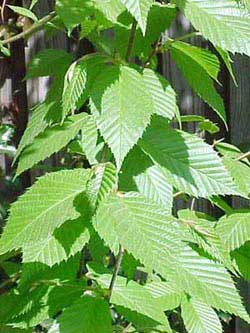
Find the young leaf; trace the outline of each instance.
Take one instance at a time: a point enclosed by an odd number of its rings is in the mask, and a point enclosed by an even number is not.
[[[229,251],[235,250],[240,247],[246,242],[250,240],[250,210],[236,212],[227,216],[222,217],[219,221],[216,227],[216,230],[227,247]]]
[[[222,326],[218,317],[215,311],[210,307],[200,301],[191,298],[190,300],[186,299],[183,300],[181,306],[181,314],[184,321],[184,324],[188,332],[189,333],[222,333]]]
[[[87,98],[90,90],[95,81],[96,78],[99,73],[103,69],[106,58],[104,56],[96,55],[87,55],[81,59],[71,65],[65,77],[65,81],[63,95],[62,99],[63,107],[63,117],[67,116],[69,113],[74,111],[83,105]]]
[[[174,5],[168,4],[168,5],[156,2],[151,7],[148,15],[147,26],[145,36],[143,36],[140,28],[136,29],[134,41],[133,46],[131,52],[131,56],[134,57],[136,56],[141,58],[145,62],[148,58],[152,51],[152,47],[156,47],[156,44],[160,38],[162,33],[166,31],[174,20],[176,16],[176,9]],[[128,22],[124,20],[123,21],[121,16],[119,19],[123,24],[115,24],[115,38],[114,47],[124,59],[128,50],[123,46],[128,44],[131,27],[130,27],[132,19]]]
[[[240,8],[236,1],[232,0],[221,0],[217,1],[211,0],[173,0],[178,5],[185,15],[191,22],[195,28],[201,32],[205,38],[209,39],[215,46],[219,46],[223,49],[233,52],[243,53],[250,56],[250,19],[244,10]]]
[[[136,143],[149,123],[151,115],[154,111],[152,105],[152,101],[143,81],[141,74],[134,69],[126,66],[116,66],[108,67],[97,77],[97,81],[91,95],[91,110],[95,117],[99,129],[104,139],[111,149],[115,157],[118,169],[120,168],[125,157],[129,151]]]
[[[36,15],[30,10],[26,8],[18,6],[8,5],[8,7],[16,13],[22,16],[27,17],[34,21],[34,22],[38,21],[38,19]]]
[[[112,333],[111,317],[110,312],[108,305],[105,301],[101,299],[88,296],[84,296],[69,307],[65,310],[58,320],[59,325],[59,329],[58,333]],[[79,314],[81,314],[81,317],[79,321]]]
[[[17,202],[13,204],[10,210],[10,215],[6,226],[0,240],[0,254],[4,253],[13,249],[18,249],[40,240],[48,238],[62,223],[70,219],[78,218],[79,201],[76,197],[86,190],[86,186],[91,174],[89,170],[79,169],[63,171],[48,174],[42,177],[23,195],[19,198]]]
[[[209,145],[195,135],[169,128],[164,120],[155,117],[143,136],[139,143],[140,147],[153,159],[155,163],[161,165],[168,174],[168,178],[177,189],[196,196],[207,197],[218,194],[236,194],[236,188],[229,174],[218,155]]]
[[[127,9],[134,17],[137,21],[142,31],[143,35],[145,35],[146,30],[148,13],[150,9],[153,4],[154,0],[120,0],[125,6]]]
[[[173,42],[171,46],[170,52],[177,65],[186,79],[190,85],[204,101],[208,103],[224,122],[226,126],[226,114],[222,98],[220,96],[216,91],[214,87],[214,84],[212,79],[217,80],[218,73],[219,69],[219,62],[216,56],[210,52],[188,44],[181,42]]]
[[[82,113],[67,118],[63,125],[56,125],[48,128],[42,133],[36,137],[31,144],[24,149],[19,159],[18,167],[16,172],[16,176],[20,175],[21,173],[30,168],[39,162],[43,160],[62,149],[64,147],[75,137],[82,127],[88,117],[87,113]]]

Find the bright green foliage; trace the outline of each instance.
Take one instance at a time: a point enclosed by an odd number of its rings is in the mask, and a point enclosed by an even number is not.
[[[118,183],[117,185],[118,181],[117,171],[114,165],[110,163],[106,163],[108,164],[99,164],[95,169],[95,174],[89,185],[89,193],[93,196],[92,198],[94,206],[99,205],[99,203],[105,199],[111,192],[115,192],[117,189]]]
[[[188,333],[222,333],[221,319],[224,313],[238,316],[250,324],[250,319],[236,286],[235,276],[250,280],[250,209],[236,210],[229,205],[223,196],[236,195],[248,200],[250,192],[250,163],[246,145],[243,150],[221,141],[219,124],[210,119],[209,109],[206,115],[180,115],[177,95],[173,87],[171,78],[165,78],[155,70],[160,64],[158,53],[168,52],[193,90],[214,110],[226,125],[226,115],[222,99],[215,88],[219,83],[220,61],[224,63],[235,82],[229,52],[250,54],[250,20],[246,1],[222,0],[179,0],[165,1],[143,0],[56,0],[52,14],[38,20],[32,11],[38,0],[32,0],[29,8],[9,7],[21,16],[27,16],[34,22],[31,31],[45,30],[47,39],[62,31],[68,34],[71,53],[54,49],[41,50],[28,64],[26,80],[43,76],[52,78],[45,100],[34,107],[26,129],[19,144],[13,164],[18,160],[15,184],[23,184],[23,172],[35,168],[40,170],[31,173],[31,185],[11,206],[0,240],[0,266],[1,276],[0,295],[0,333],[110,333],[117,332],[164,333],[183,332],[183,323]],[[171,29],[179,8],[197,31],[176,38]],[[204,199],[221,208],[226,214],[219,219],[193,208],[202,206]],[[214,45],[212,51],[184,42],[194,35],[202,35]],[[2,53],[8,55],[9,51],[3,34],[0,43]],[[213,145],[205,143],[208,133],[210,144],[217,135]],[[190,127],[197,129],[196,133],[187,132]],[[38,171],[41,176],[33,183]],[[28,34],[25,28],[21,36]]]
[[[212,79],[217,80],[219,69],[219,62],[216,56],[208,51],[190,45],[182,42],[174,42],[171,46],[170,52],[177,65],[180,69],[182,73],[190,85],[204,101],[208,103],[218,114],[226,125],[226,115],[223,102],[220,96],[216,91],[214,87],[214,84]]]
[[[219,221],[216,227],[217,232],[227,247],[229,251],[234,250],[242,246],[246,242],[250,240],[250,214],[249,210],[245,210],[247,211],[237,212],[232,214],[228,216],[222,217]]]
[[[160,38],[162,33],[164,33],[170,26],[174,19],[176,15],[176,8],[172,5],[168,5],[160,3],[154,3],[149,12],[147,22],[147,27],[146,32],[144,37],[141,30],[139,27],[136,29],[134,43],[131,52],[131,56],[140,56],[144,62],[149,58],[150,51],[152,53],[152,47]],[[131,28],[132,17],[129,21],[121,18],[118,20],[123,23],[115,25],[115,37],[114,46],[115,50],[119,52],[122,57],[125,58],[126,52],[126,48],[124,48],[124,44],[128,42]]]
[[[165,311],[173,310],[174,309],[180,306],[182,298],[183,298],[183,293],[180,289],[173,285],[172,285],[168,282],[152,282],[147,284],[146,283],[145,287],[150,293],[153,297],[157,299],[157,300],[164,310]]]
[[[176,114],[177,105],[176,104],[176,95],[174,91],[168,82],[164,78],[157,74],[153,71],[149,69],[145,69],[143,73],[143,79],[148,90],[152,98],[154,107],[155,113],[159,115],[167,118],[171,120]]]
[[[182,10],[187,18],[191,21],[195,28],[201,32],[205,38],[209,39],[215,46],[219,46],[223,49],[233,52],[233,53],[238,52],[250,55],[250,19],[246,12],[238,6],[237,2],[233,0],[221,0],[217,1],[209,0],[173,0]]]
[[[179,284],[185,290],[191,295],[198,299],[202,299],[207,304],[219,310],[222,310],[239,316],[248,322],[250,322],[249,316],[244,308],[240,297],[230,275],[222,265],[199,255],[200,254],[189,247],[185,247],[180,255],[179,264],[177,264],[177,275],[173,276],[173,280]]]
[[[171,211],[173,203],[173,189],[165,172],[159,165],[154,165],[151,159],[147,155],[143,153],[141,149],[137,146],[130,152],[124,162],[119,179],[119,189],[126,191],[138,191],[146,197],[154,201],[170,211]]]
[[[64,260],[66,260],[77,253],[81,251],[84,246],[89,240],[90,236],[86,223],[83,219],[80,218],[76,220],[70,220],[64,223],[60,228],[55,230],[53,234],[52,234],[47,238],[33,242],[23,246],[23,262],[38,262],[43,263],[49,266],[52,266],[59,263]]]
[[[196,196],[207,197],[217,194],[236,194],[236,189],[230,176],[219,157],[213,149],[201,139],[195,136],[182,131],[175,130],[167,127],[163,120],[155,118],[148,128],[139,144],[144,151],[151,156],[154,162],[162,166],[166,172],[172,185],[179,190]]]
[[[85,101],[88,95],[88,93],[95,80],[98,73],[102,70],[104,62],[107,58],[97,55],[87,56],[76,62],[75,62],[70,66],[65,78],[64,90],[62,99],[63,107],[63,115],[64,117],[68,114],[81,106]]]
[[[17,159],[25,147],[32,143],[32,142],[38,135],[44,131],[48,124],[47,123],[45,119],[44,120],[46,113],[47,109],[45,103],[40,104],[34,108],[33,112],[30,118],[26,129],[19,144],[15,157],[14,163]]]
[[[40,240],[45,239],[50,235],[64,222],[70,219],[75,219],[80,215],[78,211],[82,201],[80,194],[86,190],[86,184],[90,177],[90,172],[86,170],[76,169],[77,170],[63,171],[49,174],[39,179],[32,188],[28,191],[12,206],[9,219],[0,242],[0,253],[4,253],[13,249],[17,249],[25,246],[29,243],[33,243]]]
[[[72,116],[67,118],[67,120],[61,125],[57,125],[47,128],[44,132],[37,136],[29,146],[27,146],[20,157],[16,174],[17,176],[34,165],[40,161],[45,159],[65,147],[77,134],[80,130],[87,119],[87,115],[84,113]]]
[[[144,84],[142,76],[135,69],[125,66],[117,66],[108,68],[97,77],[97,81],[91,95],[91,109],[96,119],[97,125],[102,135],[114,154],[118,168],[120,168],[123,160],[129,151],[136,143],[149,123],[151,114],[154,112],[152,105],[152,101],[148,92]]]
[[[184,322],[186,328],[189,333],[222,333],[222,326],[217,315],[213,309],[209,307],[205,304],[199,301],[191,299],[192,300],[183,299],[181,306],[182,315]]]
[[[125,5],[128,10],[134,17],[137,21],[144,35],[145,35],[147,20],[148,13],[150,9],[150,8],[153,4],[154,1],[152,0],[121,0],[121,2]]]
[[[74,303],[67,309],[63,313],[59,320],[59,333],[112,333],[111,318],[109,308],[107,303],[101,299],[96,298],[88,296],[84,296],[84,297]],[[77,314],[81,313],[81,319],[80,321]]]
[[[117,252],[119,243],[120,243],[147,267],[153,268],[162,273],[173,270],[173,263],[174,259],[180,251],[181,247],[181,242],[176,235],[177,231],[174,225],[175,218],[167,214],[165,210],[153,202],[134,192],[129,192],[124,195],[117,194],[111,196],[99,206],[95,220],[95,229],[113,251]],[[143,235],[143,238],[138,237],[138,235]]]
[[[159,324],[168,326],[167,319],[164,314],[164,309],[161,303],[158,298],[152,296],[146,289],[146,288],[133,281],[127,282],[125,278],[119,277],[113,291],[112,296],[110,300],[114,305],[125,308],[129,309],[154,320],[157,325]],[[104,288],[108,288],[112,275],[102,275],[98,280]]]

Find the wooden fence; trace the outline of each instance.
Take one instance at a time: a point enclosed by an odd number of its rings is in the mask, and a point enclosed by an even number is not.
[[[16,134],[16,143],[19,141],[27,122],[28,116],[28,110],[31,106],[44,99],[49,82],[49,78],[43,78],[30,80],[26,83],[22,81],[25,73],[25,66],[31,57],[44,47],[68,49],[70,48],[69,42],[64,34],[59,34],[50,41],[46,41],[43,32],[39,32],[34,36],[30,38],[26,44],[22,41],[13,44],[11,48],[12,54],[11,58],[0,60],[0,111],[6,110],[5,121],[12,121],[13,115],[16,122],[17,129]],[[228,142],[238,145],[243,145],[250,142],[250,59],[243,56],[234,56],[234,70],[238,86],[237,88],[230,78],[228,73],[224,67],[220,79],[223,84],[221,91],[225,102],[228,117],[229,131],[224,130],[219,134],[226,138]],[[198,114],[213,117],[211,110],[197,97],[187,85],[174,64],[167,54],[159,59],[159,70],[166,76],[178,93],[179,103],[180,109],[182,114]],[[235,321],[227,332],[234,333],[250,333],[250,327],[239,320]],[[49,12],[52,8],[53,0],[42,0],[36,8],[37,16],[42,16]],[[180,17],[177,25],[171,29],[171,34],[177,35],[184,31],[188,31],[190,28],[189,24]],[[239,282],[239,286],[250,311],[250,287],[245,283]],[[10,171],[10,161],[0,154],[0,167],[6,170],[7,175]],[[31,178],[29,173],[22,177],[22,185],[24,189],[32,182],[33,174]],[[246,203],[242,200],[237,199],[232,203],[236,207],[243,207]],[[199,39],[193,41],[198,45],[207,46],[206,41]],[[202,202],[199,205],[199,209],[211,209]],[[17,5],[23,5],[21,0],[10,1]],[[27,4],[30,1],[24,0],[23,4]],[[196,130],[193,126],[190,130]]]

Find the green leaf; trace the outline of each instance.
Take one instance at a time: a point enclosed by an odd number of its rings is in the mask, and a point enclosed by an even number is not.
[[[238,188],[240,193],[242,193],[243,196],[247,197],[250,193],[250,166],[245,163],[236,159],[230,159],[232,158],[223,157],[223,162],[226,167],[229,171],[235,183]]]
[[[181,308],[181,314],[186,328],[189,333],[222,333],[222,326],[218,317],[216,313],[213,309],[202,302],[194,299],[187,300],[186,299],[182,301]]]
[[[81,218],[74,221],[70,220],[64,223],[60,228],[55,230],[53,234],[49,235],[48,238],[36,241],[23,246],[23,263],[39,262],[47,265],[51,267],[54,265],[67,260],[72,256],[81,251],[86,243],[89,241],[90,235],[87,226],[86,222]],[[88,210],[88,205],[84,209]]]
[[[154,162],[162,166],[167,173],[169,181],[179,190],[195,196],[206,197],[217,194],[236,194],[236,188],[229,174],[218,155],[209,145],[195,135],[169,128],[164,120],[155,117],[140,141],[139,145],[146,153],[150,155]]]
[[[127,9],[134,17],[137,21],[142,31],[143,35],[145,35],[147,23],[147,19],[148,15],[150,9],[153,4],[154,0],[120,0],[125,6]]]
[[[191,22],[195,28],[201,32],[205,38],[209,39],[215,46],[219,46],[223,49],[233,52],[243,53],[250,56],[250,19],[244,10],[240,8],[236,1],[230,0],[220,0],[215,2],[214,0],[175,0],[174,2],[178,5],[185,15]]]
[[[105,200],[108,195],[116,190],[118,186],[118,180],[117,171],[114,165],[110,163],[105,163],[107,164],[100,164],[95,167],[94,172],[94,176],[91,180],[89,184],[89,193],[88,193],[92,199],[94,207],[98,206],[101,202],[101,201]]]
[[[142,75],[134,69],[126,66],[116,66],[108,67],[97,77],[97,81],[91,95],[91,109],[95,117],[99,129],[105,141],[109,146],[115,157],[118,169],[120,168],[125,157],[129,151],[136,143],[149,123],[151,115],[153,112],[152,101],[143,81]]]
[[[88,160],[91,165],[99,163],[98,162],[96,156],[100,149],[100,148],[97,143],[98,139],[98,130],[93,116],[89,115],[85,122],[83,124],[81,130],[81,145],[84,152]]]
[[[88,296],[84,296],[79,300],[65,310],[58,320],[59,324],[59,333],[112,333],[111,317],[108,305],[104,300]],[[79,314],[81,314],[81,318],[79,321]]]
[[[13,204],[10,210],[10,215],[6,226],[0,240],[0,254],[14,249],[18,249],[29,244],[46,238],[53,233],[55,229],[59,227],[64,222],[70,219],[76,219],[80,215],[77,211],[80,199],[79,195],[86,190],[86,185],[91,175],[90,170],[78,169],[73,170],[63,171],[48,174],[42,177],[23,195],[19,198],[17,202]]]
[[[230,215],[222,217],[219,221],[216,227],[216,230],[227,247],[229,251],[231,251],[240,247],[246,242],[250,240],[250,210],[245,210],[247,211],[237,212]]]
[[[178,288],[172,284],[168,282],[163,282],[159,281],[161,282],[155,282],[147,283],[144,288],[149,291],[152,296],[157,299],[158,302],[160,303],[162,308],[166,311],[172,310],[180,306],[182,298],[183,298],[183,291]]]
[[[151,267],[160,272],[165,272],[174,269],[174,262],[181,248],[181,240],[177,237],[178,230],[174,226],[175,219],[171,216],[167,214],[165,209],[137,193],[130,192],[123,195],[119,194],[110,196],[99,205],[94,223],[94,227],[98,233],[116,254],[120,242],[128,252],[132,253],[135,258],[139,260],[147,267]]]
[[[145,69],[143,72],[143,79],[146,86],[153,101],[153,106],[156,114],[167,118],[170,120],[175,117],[177,108],[176,100],[176,96],[175,92],[168,82],[161,76],[156,74],[153,70],[149,69]]]
[[[77,25],[84,20],[85,17],[89,14],[89,10],[87,6],[86,4],[85,6],[85,1],[79,0],[71,0],[70,2],[67,0],[56,0],[56,12],[67,28],[71,30],[72,29]]]
[[[57,152],[66,146],[77,134],[81,129],[88,116],[85,112],[77,115],[71,116],[67,118],[63,125],[57,125],[47,128],[44,132],[37,136],[35,138],[32,143],[23,150],[19,159],[18,167],[16,172],[16,176],[20,175],[21,173],[30,168],[36,164],[40,161],[44,160],[48,157]]]
[[[232,258],[237,267],[238,270],[245,280],[250,281],[250,242],[248,241],[242,246],[240,248],[233,251],[231,253]]]
[[[112,303],[117,306],[129,309],[147,317],[155,321],[155,326],[160,324],[168,328],[168,323],[163,308],[157,298],[155,298],[148,292],[146,288],[133,281],[127,283],[127,279],[119,276],[115,284],[110,301]],[[111,275],[100,276],[98,280],[102,285],[103,287],[108,288],[110,282],[112,277]]]
[[[166,174],[162,168],[158,165],[154,165],[145,170],[145,172],[141,174],[134,177],[135,182],[140,193],[142,193],[146,197],[152,200],[161,205],[170,212],[172,208],[173,202],[173,187],[169,184],[169,180]]]
[[[133,46],[131,52],[131,57],[139,57],[145,62],[147,61],[149,56],[152,51],[152,48],[159,39],[164,32],[169,28],[171,24],[174,20],[176,16],[176,9],[174,5],[168,5],[156,2],[155,1],[152,7],[151,7],[148,15],[147,26],[145,36],[143,36],[140,28],[136,29],[134,41]],[[119,23],[121,22],[123,24],[115,24],[115,38],[114,47],[117,51],[122,57],[124,59],[126,55],[126,48],[123,46],[128,43],[130,34],[131,26],[132,19],[126,20],[119,16]]]
[[[212,79],[217,80],[217,77],[219,69],[219,62],[216,56],[210,52],[199,48],[182,42],[175,42],[171,44],[170,51],[171,55],[187,81],[194,90],[205,102],[209,104],[224,122],[226,126],[226,114],[222,98],[220,96],[214,88],[214,84]]]
[[[94,6],[104,14],[107,19],[114,23],[116,23],[119,15],[123,12],[125,11],[125,7],[122,5],[120,0],[105,0],[107,1],[99,0],[93,0],[93,2]]]
[[[159,165],[154,165],[151,159],[137,146],[133,149],[132,149],[125,160],[119,176],[119,189],[123,191],[139,191],[143,195],[148,198],[163,206],[167,211],[171,212],[172,207],[173,203],[173,189],[170,183],[166,173]]]
[[[249,323],[250,319],[243,305],[239,294],[230,275],[225,268],[221,264],[208,259],[202,256],[188,246],[186,246],[183,250],[179,258],[176,262],[177,270],[175,274],[171,278],[175,284],[177,284],[187,293],[197,299],[201,300],[206,304],[222,311],[237,315]]]
[[[41,51],[36,55],[32,59],[28,66],[27,73],[25,78],[27,79],[45,76],[55,76],[59,74],[64,73],[67,69],[70,63],[72,62],[73,58],[72,54],[70,54],[60,49],[46,49]]]
[[[222,240],[218,234],[215,229],[215,222],[207,219],[202,213],[198,212],[191,211],[187,209],[178,211],[179,221],[183,223],[183,227],[188,230],[188,234],[186,240],[191,243],[195,243],[215,260],[218,261],[233,272],[235,271],[231,261],[230,254]]]
[[[18,288],[22,293],[26,292],[33,288],[34,284],[41,284],[45,280],[55,282],[58,284],[63,283],[66,281],[73,281],[76,277],[79,270],[80,254],[78,254],[65,261],[61,262],[59,265],[55,265],[51,267],[41,263],[22,263],[22,273]]]
[[[38,19],[36,15],[30,10],[28,9],[23,7],[17,6],[8,5],[9,8],[16,13],[22,16],[27,17],[34,21],[34,22],[38,21]]]
[[[106,58],[100,55],[95,54],[85,56],[71,65],[66,74],[65,79],[63,95],[62,99],[63,107],[63,115],[64,117],[71,112],[81,107],[86,100],[89,92],[99,72],[103,69]]]
[[[0,333],[32,333],[32,330],[31,329],[25,330],[24,330],[17,328],[13,328],[9,326],[1,325],[0,326]]]
[[[225,50],[224,51],[221,47],[217,46],[216,49],[224,63],[229,72],[232,79],[236,87],[238,86],[237,83],[233,70],[232,66],[232,62],[233,62],[231,58],[229,53]]]
[[[17,160],[24,148],[31,144],[35,137],[37,137],[40,133],[44,131],[48,124],[45,119],[45,116],[48,109],[46,103],[41,103],[35,107],[30,118],[27,126],[19,144],[18,147],[13,164],[14,164],[16,160]]]

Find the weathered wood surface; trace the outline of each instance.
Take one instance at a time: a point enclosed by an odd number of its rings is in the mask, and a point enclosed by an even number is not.
[[[250,141],[250,59],[246,57],[240,56],[235,56],[234,70],[238,84],[237,88],[231,81],[230,86],[229,94],[230,104],[230,132],[231,142],[236,145],[244,147],[245,145],[249,145]],[[243,281],[239,281],[239,286],[241,293],[244,298],[244,300],[250,314],[250,284]],[[236,333],[250,333],[250,325],[242,321],[237,319],[236,322]],[[234,207],[249,207],[249,203],[244,200],[236,198],[233,202]]]

